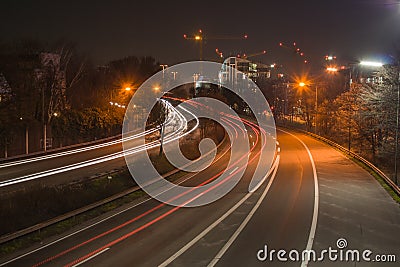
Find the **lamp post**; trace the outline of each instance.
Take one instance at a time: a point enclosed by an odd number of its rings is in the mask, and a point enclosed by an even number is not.
[[[170,72],[173,74],[173,79],[176,80],[176,75],[179,73],[175,71]]]
[[[160,66],[162,69],[162,77],[164,80],[165,69],[169,66],[165,64],[161,64]]]
[[[396,113],[396,122],[395,141],[395,160],[394,164],[395,180],[395,184],[398,185],[397,163],[398,159],[398,145],[399,125],[399,118],[400,98],[400,60],[398,60],[397,65],[398,79],[397,90],[397,94]]]
[[[315,119],[314,117],[315,124],[314,133],[317,134],[317,122],[318,106],[318,87],[319,86],[315,85],[315,113],[316,111],[315,115]],[[308,85],[304,82],[300,82],[298,85],[300,86],[298,87],[304,87]]]
[[[315,116],[315,134],[317,134],[317,127],[318,119],[317,121],[318,111],[318,85],[316,85],[315,88],[315,113],[316,111]]]
[[[379,68],[383,66],[383,63],[379,62],[369,61],[362,61],[360,62],[348,64],[349,68],[349,91],[351,90],[351,86],[353,82],[352,79],[352,73],[353,67],[354,65],[358,65],[369,68]],[[348,148],[349,152],[351,148],[351,112],[350,114],[351,109],[351,105],[349,102],[349,117],[348,136]],[[397,146],[397,141],[396,144]]]

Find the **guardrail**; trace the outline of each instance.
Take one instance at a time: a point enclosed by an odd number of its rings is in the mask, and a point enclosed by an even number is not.
[[[40,230],[51,225],[55,224],[83,213],[95,208],[99,207],[110,202],[123,197],[138,190],[139,189],[138,185],[132,188],[102,200],[94,203],[72,211],[54,218],[49,220],[18,231],[10,234],[4,235],[0,237],[0,245],[6,242],[17,238]]]
[[[0,245],[14,239],[39,231],[44,228],[57,223],[81,214],[88,211],[99,207],[103,205],[123,197],[128,195],[140,189],[140,187],[136,186],[132,188],[94,203],[72,211],[49,220],[18,231],[16,232],[0,236]],[[175,169],[163,175],[164,177],[168,177],[175,174],[181,170]],[[217,148],[221,146],[227,140],[226,135],[217,146]],[[97,178],[104,177],[102,175]],[[111,173],[106,174],[110,175]]]
[[[61,152],[72,149],[77,148],[85,147],[91,145],[99,144],[105,142],[123,138],[122,137],[122,133],[118,135],[109,137],[91,141],[61,147],[52,149],[48,149],[47,151],[39,151],[27,154],[23,154],[9,157],[5,158],[0,158],[0,163],[5,163],[11,161],[22,159],[27,159],[33,157],[44,155],[52,154],[57,152]]]
[[[333,141],[326,138],[313,133],[307,131],[294,128],[296,130],[303,133],[313,137],[314,138],[324,142],[339,150],[348,155],[356,159],[364,164],[372,170],[382,178],[388,186],[390,186],[396,194],[400,196],[400,190],[399,186],[394,183],[386,174],[372,163],[367,160],[359,155],[338,144]],[[287,125],[283,126],[287,128]]]

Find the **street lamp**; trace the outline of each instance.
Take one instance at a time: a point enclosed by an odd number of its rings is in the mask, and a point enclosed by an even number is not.
[[[383,65],[384,64],[380,62],[366,61],[362,61],[359,63],[361,66],[374,67],[382,67]]]
[[[362,62],[350,63],[348,64],[349,76],[349,91],[351,90],[352,84],[353,83],[352,78],[352,73],[353,67],[354,65],[358,65],[369,68],[378,68],[383,66],[383,63],[379,62],[371,61],[360,61]],[[351,124],[350,126],[351,120],[351,115],[350,111],[351,107],[351,104],[349,104],[349,117],[348,136],[348,149],[350,152],[351,148]]]
[[[170,72],[173,74],[173,79],[176,80],[176,74],[179,72],[174,71]]]
[[[153,89],[156,93],[157,92],[161,89],[160,86],[156,85],[154,87],[153,85]]]
[[[339,72],[337,71],[339,70],[335,67],[327,67],[326,70],[331,73]]]
[[[317,134],[317,124],[318,108],[318,87],[319,86],[315,85],[315,113],[316,111],[315,116],[315,124],[314,133]],[[305,87],[307,83],[301,82],[299,83],[299,87]]]
[[[162,76],[164,80],[164,76],[165,70],[168,66],[167,64],[160,64],[160,66],[162,69]]]

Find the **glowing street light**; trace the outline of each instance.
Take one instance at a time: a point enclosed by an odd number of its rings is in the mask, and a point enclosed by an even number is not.
[[[126,87],[125,90],[126,91],[131,91],[131,88],[130,87]]]
[[[338,69],[335,67],[328,67],[325,69],[329,72],[338,72]]]
[[[366,61],[362,61],[361,60],[360,65],[370,67],[382,67],[383,65],[384,64],[380,62]]]
[[[318,119],[317,121],[318,113],[318,87],[316,83],[315,86],[315,126],[314,131],[316,135],[317,133],[317,127]],[[304,82],[299,82],[298,85],[301,88],[308,86],[311,86],[309,85],[308,85]]]
[[[328,55],[326,55],[325,58],[326,61],[331,61],[336,60],[336,56]]]

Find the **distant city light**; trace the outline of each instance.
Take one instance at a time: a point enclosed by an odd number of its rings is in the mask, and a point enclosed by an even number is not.
[[[336,72],[339,70],[335,67],[327,67],[326,71],[327,70],[329,72]]]
[[[299,85],[300,87],[304,87],[306,84],[304,82],[300,82]]]
[[[382,67],[383,65],[383,63],[370,61],[362,61],[361,60],[360,65],[364,66],[375,67]]]
[[[336,60],[336,56],[328,55],[326,55],[325,58],[326,61],[329,61]]]

